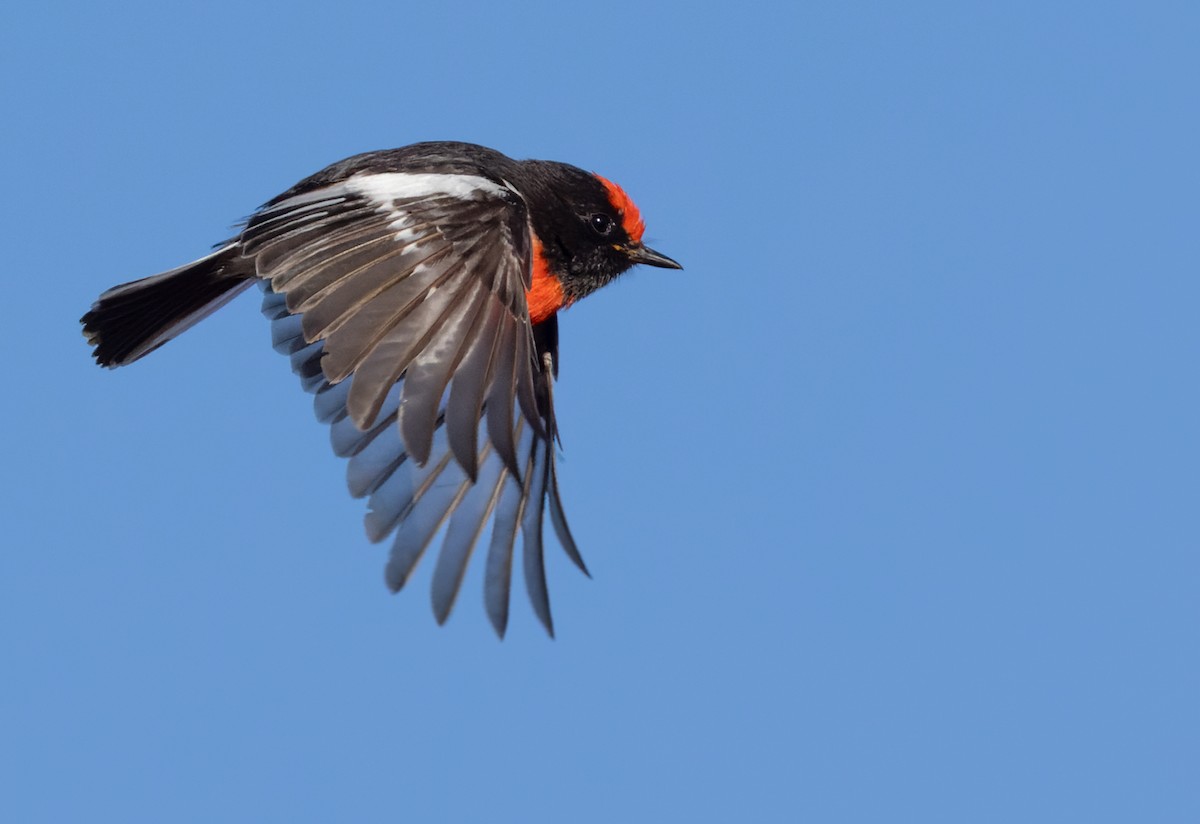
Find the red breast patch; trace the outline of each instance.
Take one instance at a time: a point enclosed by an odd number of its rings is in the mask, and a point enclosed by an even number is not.
[[[537,237],[532,236],[532,285],[527,291],[526,296],[530,319],[533,324],[541,323],[567,304],[561,282],[550,270],[549,263],[544,256],[542,244]]]

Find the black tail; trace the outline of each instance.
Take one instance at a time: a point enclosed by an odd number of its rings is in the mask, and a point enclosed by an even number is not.
[[[222,306],[254,281],[253,270],[241,259],[237,245],[230,245],[182,267],[116,287],[104,292],[81,319],[84,335],[95,348],[93,354],[98,364],[109,368],[124,365],[142,357],[189,328]]]

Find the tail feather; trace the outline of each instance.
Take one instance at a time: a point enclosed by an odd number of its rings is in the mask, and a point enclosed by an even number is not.
[[[228,302],[254,281],[253,271],[240,264],[239,249],[233,243],[205,257],[179,268],[112,288],[103,293],[81,319],[84,335],[95,348],[93,354],[98,364],[108,367],[122,366],[139,359],[189,328]]]

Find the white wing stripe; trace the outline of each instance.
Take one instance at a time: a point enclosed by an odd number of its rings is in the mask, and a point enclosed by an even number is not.
[[[505,193],[513,191],[480,176],[456,174],[419,173],[396,173],[357,174],[347,179],[344,184],[349,191],[367,198],[380,207],[390,212],[394,210],[393,201],[398,198],[417,198],[437,194],[450,196],[466,200],[479,200],[479,195],[504,197]]]
[[[428,234],[406,209],[399,209],[394,202],[398,199],[428,199],[435,196],[450,197],[468,201],[478,201],[486,198],[501,197],[512,190],[479,176],[458,174],[418,173],[374,173],[351,176],[344,184],[348,190],[367,199],[390,218],[389,228],[395,231],[394,241],[404,243]]]

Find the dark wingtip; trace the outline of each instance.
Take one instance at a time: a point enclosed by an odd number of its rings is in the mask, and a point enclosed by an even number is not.
[[[536,600],[533,601],[533,605],[534,611],[549,637],[553,640],[555,635],[553,620],[548,597],[540,602]]]
[[[505,639],[506,625],[493,620],[491,622],[493,629],[496,634],[499,641],[503,641]]]
[[[385,565],[384,576],[384,581],[386,586],[390,593],[394,595],[400,592],[406,583],[406,579],[398,576],[392,568],[391,564]]]

